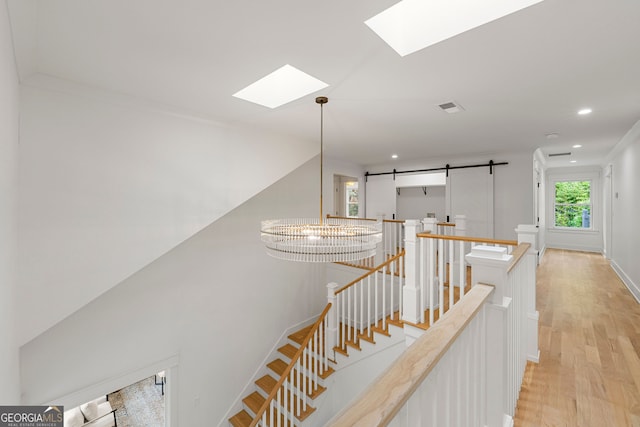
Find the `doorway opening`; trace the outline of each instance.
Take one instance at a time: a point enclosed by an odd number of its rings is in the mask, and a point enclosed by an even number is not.
[[[360,208],[359,185],[358,178],[340,175],[334,175],[334,215],[339,216],[355,218],[360,217]]]

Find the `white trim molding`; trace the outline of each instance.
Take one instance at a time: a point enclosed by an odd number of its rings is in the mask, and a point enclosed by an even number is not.
[[[634,282],[614,260],[610,260],[610,264],[612,268],[634,297],[639,304],[640,302],[640,286]]]

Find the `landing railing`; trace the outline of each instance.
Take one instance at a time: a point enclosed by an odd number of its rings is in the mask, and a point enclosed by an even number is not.
[[[480,244],[499,248],[504,246],[509,254],[518,243],[514,240],[489,239],[485,238],[423,233],[416,233],[417,242],[413,256],[419,265],[416,278],[421,297],[419,301],[419,319],[417,323],[429,327],[459,300],[465,293],[469,286],[468,271],[465,255],[473,246]],[[419,225],[416,231],[420,231]]]
[[[337,351],[346,351],[348,343],[356,344],[360,339],[372,338],[374,329],[386,331],[388,320],[400,322],[402,318],[402,288],[404,284],[404,261],[405,253],[403,249],[400,253],[390,258],[383,263],[352,282],[338,289],[338,285],[332,282],[328,286],[328,298],[333,307],[330,317],[329,336],[330,342]]]
[[[318,379],[329,369],[328,352],[325,352],[328,321],[327,317],[332,305],[328,303],[322,313],[314,324],[278,381],[251,423],[250,427],[259,426],[263,427],[270,426],[292,425],[295,418],[301,419],[302,414],[306,412],[309,404],[310,395],[317,391],[319,386]]]
[[[530,302],[528,288],[535,285],[535,265],[537,256],[528,243],[522,243],[509,255],[505,248],[482,245],[475,246],[467,258],[473,269],[475,286],[435,324],[427,330],[367,389],[351,404],[325,425],[334,427],[399,426],[413,427],[421,425],[448,426],[479,426],[500,427],[511,424],[527,358],[527,342],[533,332],[528,326],[527,313]]]

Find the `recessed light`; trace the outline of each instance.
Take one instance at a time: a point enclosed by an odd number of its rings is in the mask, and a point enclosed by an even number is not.
[[[248,101],[271,108],[275,108],[314,92],[327,87],[329,85],[303,72],[288,64],[282,67],[234,94],[233,96]]]
[[[542,1],[543,0],[493,0],[489,2],[482,2],[474,0],[440,1],[410,0],[402,0],[366,21],[365,24],[370,28],[401,56],[407,55],[517,11]]]
[[[578,111],[578,115],[587,115],[591,113],[592,113],[592,109],[588,108],[585,108]]]
[[[580,148],[583,146],[580,144],[576,144],[571,147],[573,148]]]
[[[546,139],[552,140],[550,139],[555,139],[559,138],[559,134],[557,133],[549,133],[545,135]]]
[[[570,163],[575,163],[578,161],[574,160],[570,160]]]
[[[393,159],[397,159],[398,157],[398,155],[396,154],[392,154],[391,157]]]

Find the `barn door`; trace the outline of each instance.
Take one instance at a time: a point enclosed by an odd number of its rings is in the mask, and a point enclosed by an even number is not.
[[[494,175],[490,174],[489,167],[478,167],[476,168],[469,168],[449,170],[449,176],[447,180],[447,200],[449,221],[453,223],[455,215],[466,215],[466,236],[494,238],[494,217],[493,213],[494,203]]]

